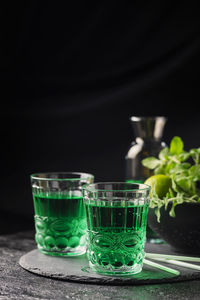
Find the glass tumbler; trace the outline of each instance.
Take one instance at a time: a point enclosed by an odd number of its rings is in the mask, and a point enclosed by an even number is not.
[[[113,182],[106,182],[93,184],[83,187],[84,201],[86,209],[88,232],[88,249],[87,253],[90,266],[92,270],[103,274],[118,275],[134,274],[138,273],[142,270],[144,254],[144,249],[146,238],[146,232],[147,216],[149,204],[149,195],[150,187],[144,184]]]
[[[82,193],[82,185],[93,183],[94,176],[86,173],[77,173],[62,172],[58,173],[40,173],[31,175],[31,179],[35,216],[34,215],[36,233],[35,238],[39,251],[45,254],[57,256],[76,256],[85,253],[86,249],[86,230],[87,226],[85,209],[84,207]]]

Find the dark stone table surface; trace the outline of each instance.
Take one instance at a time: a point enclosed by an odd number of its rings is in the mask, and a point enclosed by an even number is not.
[[[185,299],[200,299],[200,280],[195,280],[173,283],[168,283],[133,286],[115,286],[90,284],[70,282],[42,277],[31,273],[21,268],[18,262],[21,256],[31,250],[36,248],[32,232],[27,231],[9,235],[0,235],[0,299],[18,299],[22,300],[41,299],[90,299],[123,299],[144,300],[146,299],[151,300],[163,299],[168,300]]]

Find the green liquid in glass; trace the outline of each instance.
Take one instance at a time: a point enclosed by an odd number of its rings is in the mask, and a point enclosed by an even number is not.
[[[40,251],[46,254],[63,256],[66,255],[73,255],[82,254],[85,252],[86,240],[86,229],[87,227],[85,210],[82,197],[71,197],[62,195],[58,195],[54,194],[48,196],[44,195],[33,195],[35,214],[35,222],[36,234],[35,238]]]
[[[135,206],[130,204],[125,207],[115,205],[114,201],[112,202],[113,206],[107,206],[105,200],[105,206],[99,206],[92,204],[86,203],[86,209],[88,224],[88,237],[89,241],[88,250],[88,258],[92,269],[104,274],[125,274],[132,273],[132,274],[140,272],[142,268],[142,264],[144,256],[144,247],[146,239],[146,225],[148,208],[148,204]]]
[[[158,237],[154,231],[152,230],[148,224],[147,222],[146,235],[147,239],[147,243],[148,242],[156,244],[160,244],[164,243],[164,241]],[[138,180],[130,179],[125,181],[128,183],[144,183],[145,180]]]

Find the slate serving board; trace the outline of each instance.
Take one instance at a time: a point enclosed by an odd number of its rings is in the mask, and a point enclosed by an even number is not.
[[[116,285],[136,285],[158,283],[165,283],[189,280],[200,278],[200,271],[185,268],[177,266],[165,265],[181,271],[179,276],[144,265],[143,270],[139,274],[128,276],[116,276],[114,277],[97,274],[90,270],[86,256],[86,255],[75,257],[66,258],[49,256],[41,253],[36,249],[35,249],[22,256],[19,261],[21,267],[35,274],[56,279],[86,283]],[[170,246],[166,244],[159,245],[146,243],[146,252],[150,252],[168,254],[178,254],[171,250]]]

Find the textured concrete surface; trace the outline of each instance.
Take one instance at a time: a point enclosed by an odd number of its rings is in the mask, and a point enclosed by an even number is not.
[[[137,300],[152,300],[163,299],[167,300],[186,299],[200,299],[200,280],[196,280],[173,283],[157,284],[133,286],[115,286],[91,284],[70,282],[52,279],[33,274],[21,268],[18,262],[21,256],[35,248],[35,243],[33,239],[33,235],[29,233],[21,233],[13,235],[0,236],[0,299],[25,299],[29,300],[36,299],[62,299],[111,299],[122,299],[126,300],[130,299]]]

